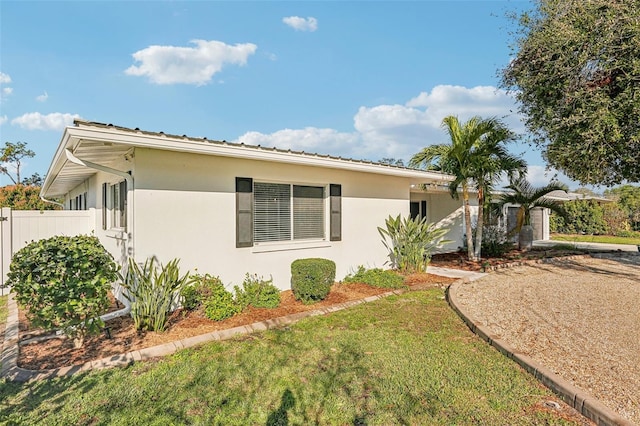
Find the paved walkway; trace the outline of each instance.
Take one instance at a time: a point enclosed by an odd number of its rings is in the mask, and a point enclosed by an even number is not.
[[[557,241],[555,240],[540,240],[533,242],[533,246],[539,248],[550,247],[561,244],[571,245],[573,247],[577,249],[600,252],[605,251],[617,252],[619,251],[624,252],[639,253],[638,245],[620,244],[612,244],[588,242]]]

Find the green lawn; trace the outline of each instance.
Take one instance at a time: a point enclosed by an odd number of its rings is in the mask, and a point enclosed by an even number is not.
[[[228,425],[290,425],[306,424],[341,425],[469,425],[473,424],[508,425],[571,424],[559,416],[537,408],[545,401],[556,398],[533,378],[470,332],[446,304],[442,289],[395,296],[325,316],[306,319],[293,326],[182,351],[165,359],[85,375],[28,384],[0,382],[0,424],[151,425],[187,424]]]
[[[625,237],[621,237],[601,235],[577,235],[553,234],[551,236],[551,240],[559,241],[582,242],[592,242],[596,243],[617,244],[621,244],[640,245],[640,238]]]

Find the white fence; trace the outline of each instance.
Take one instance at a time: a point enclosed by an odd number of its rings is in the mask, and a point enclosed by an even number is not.
[[[31,242],[59,235],[71,236],[91,233],[94,229],[95,223],[95,209],[75,211],[70,210],[56,211],[29,211],[13,210],[3,206],[0,215],[0,250],[1,254],[0,265],[0,277],[4,285],[13,254]],[[0,295],[6,294],[8,289],[0,290]]]

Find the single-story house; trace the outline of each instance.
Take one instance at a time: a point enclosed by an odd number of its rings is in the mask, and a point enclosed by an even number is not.
[[[462,245],[463,223],[461,201],[450,198],[447,187],[452,178],[445,174],[322,155],[153,132],[77,120],[74,125],[66,128],[46,176],[41,192],[43,199],[60,198],[65,209],[95,209],[94,234],[122,265],[132,256],[139,263],[154,255],[162,264],[179,257],[181,270],[217,275],[228,285],[241,283],[247,273],[273,278],[274,284],[282,289],[290,289],[290,265],[296,259],[314,257],[332,259],[337,265],[337,280],[359,267],[383,267],[389,258],[377,229],[389,215],[420,216],[450,229],[446,238],[453,241],[444,249],[455,250]]]

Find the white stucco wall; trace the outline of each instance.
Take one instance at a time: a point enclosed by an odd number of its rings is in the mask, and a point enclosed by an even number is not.
[[[438,227],[446,228],[450,231],[446,234],[445,239],[452,241],[446,244],[436,252],[446,252],[455,251],[462,247],[465,232],[464,217],[464,210],[462,204],[462,198],[454,200],[448,192],[442,192],[432,193],[416,190],[411,193],[411,201],[427,201],[427,221],[436,223]],[[477,215],[477,197],[472,197],[470,201],[472,207],[471,211],[472,215],[472,223]]]
[[[135,257],[139,262],[154,254],[163,264],[177,257],[183,270],[217,275],[229,286],[241,283],[246,273],[273,277],[275,285],[282,289],[290,289],[290,263],[299,258],[318,257],[328,258],[336,262],[338,281],[361,264],[370,267],[382,267],[388,258],[377,229],[389,215],[409,214],[409,181],[403,178],[302,166],[143,149],[135,149]],[[319,185],[342,184],[342,241],[306,243],[284,243],[258,244],[248,248],[236,248],[235,226],[236,214],[235,177],[249,177],[258,181]]]

